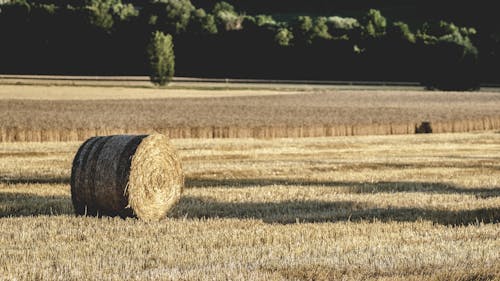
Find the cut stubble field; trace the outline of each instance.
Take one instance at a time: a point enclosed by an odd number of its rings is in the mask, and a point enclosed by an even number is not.
[[[69,190],[71,160],[80,143],[0,143],[0,280],[208,280],[500,280],[500,133],[487,133],[288,139],[263,140],[251,139],[191,139],[173,140],[181,156],[186,176],[186,189],[180,202],[166,220],[155,223],[147,223],[131,219],[74,217]]]
[[[0,90],[0,141],[68,141],[83,140],[94,135],[161,132],[175,138],[209,138],[250,137],[261,138],[366,135],[413,134],[422,121],[430,121],[434,133],[459,132],[500,129],[500,92],[429,92],[413,90],[347,90],[314,88],[297,91],[260,89],[234,90],[192,89],[157,89],[147,88],[40,86],[23,86],[1,85]]]

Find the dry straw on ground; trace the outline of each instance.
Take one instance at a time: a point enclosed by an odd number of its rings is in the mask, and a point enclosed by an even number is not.
[[[121,135],[102,137],[95,137],[88,140],[81,146],[76,155],[73,162],[71,180],[71,187],[72,199],[76,214],[81,215],[99,215],[129,217],[136,217],[146,220],[158,220],[165,217],[167,213],[181,197],[184,179],[178,155],[165,136],[157,134],[148,136]]]
[[[120,281],[125,280],[307,280],[327,281],[332,280],[403,281],[500,280],[500,133],[486,133],[286,139],[189,139],[171,140],[178,150],[186,177],[186,187],[179,202],[162,222],[145,223],[139,220],[99,219],[73,216],[69,185],[71,162],[80,143],[0,143],[0,280]]]

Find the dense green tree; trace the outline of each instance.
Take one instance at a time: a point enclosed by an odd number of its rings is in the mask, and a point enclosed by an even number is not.
[[[235,10],[233,6],[226,2],[222,1],[217,3],[214,7],[212,12],[214,15],[217,23],[221,28],[221,29],[229,31],[230,30],[237,30],[242,29],[242,23],[244,19],[244,16],[238,14]]]
[[[148,53],[150,72],[150,80],[155,84],[162,86],[168,84],[172,79],[174,75],[175,59],[173,47],[172,36],[168,34],[166,35],[160,31],[156,31],[153,35],[147,49]]]
[[[274,39],[277,44],[281,46],[289,46],[291,43],[294,37],[292,32],[289,29],[285,28],[280,28],[277,32]]]
[[[9,27],[18,27],[23,26],[28,23],[30,17],[31,5],[27,1],[23,0],[12,1],[7,3],[0,6],[0,20],[3,24],[13,24]],[[7,26],[3,25],[5,26],[0,26],[4,28]]]
[[[179,34],[186,31],[190,21],[192,12],[195,12],[195,8],[189,0],[155,0],[145,5],[145,6],[142,12],[140,13],[147,17],[148,24],[152,26],[153,29],[163,31],[161,32],[172,34]]]
[[[326,17],[319,17],[313,20],[310,16],[300,16],[295,19],[292,25],[292,27],[296,41],[300,45],[312,45],[314,40],[319,39],[328,40],[333,38],[328,32],[327,19]]]
[[[405,23],[399,21],[391,24],[387,31],[388,39],[391,40],[400,40],[405,41],[410,43],[414,43],[416,42],[416,38],[414,34],[411,31],[408,25]]]
[[[119,0],[89,0],[87,4],[82,8],[84,9],[87,21],[93,26],[101,29],[110,33],[116,21],[124,21],[139,14],[138,10],[137,10],[130,4],[124,4]]]
[[[499,80],[491,70],[500,66],[500,38],[497,24],[488,25],[486,21],[476,30],[446,22],[434,21],[424,25],[414,34],[404,22],[388,22],[378,10],[369,10],[362,19],[339,17],[298,17],[288,21],[261,14],[253,16],[241,14],[231,5],[225,2],[203,5],[213,13],[195,8],[189,0],[145,0],[136,8],[119,0],[59,0],[13,0],[0,6],[0,71],[15,73],[49,73],[99,75],[143,75],[148,73],[147,47],[151,32],[156,30],[176,36],[176,73],[188,76],[301,79],[392,80],[421,81],[430,88],[451,89],[472,89],[478,85],[479,77],[488,77],[488,83]],[[292,61],[297,67],[289,67]],[[479,65],[479,50],[482,59]]]
[[[370,9],[362,18],[360,22],[363,29],[363,35],[366,37],[377,38],[382,36],[386,34],[387,21],[385,17],[381,14],[380,10]]]
[[[423,83],[427,87],[432,89],[451,90],[473,90],[479,88],[478,65],[479,67],[479,52],[470,38],[476,34],[476,30],[472,28],[458,27],[452,23],[442,22],[430,24],[428,23],[424,24],[417,34],[417,39],[423,44],[425,52],[423,56],[428,67]]]
[[[329,40],[327,39],[332,39],[332,37],[329,33],[327,22],[328,21],[326,17],[319,17],[314,21],[314,25],[312,31],[312,40],[316,39],[316,38]]]
[[[278,24],[271,15],[258,15],[256,16],[255,17],[255,21],[258,26],[265,26],[263,25],[275,26]]]
[[[206,13],[204,9],[196,9],[191,15],[191,19],[188,28],[188,32],[195,35],[212,34],[216,34],[218,31],[214,16]]]
[[[308,16],[299,16],[294,20],[292,24],[292,28],[295,40],[295,41],[298,45],[307,44],[311,44],[312,42],[312,31],[314,26],[312,18]]]
[[[355,39],[355,33],[358,32],[360,25],[357,19],[353,18],[334,16],[327,18],[327,24],[329,32],[335,38],[347,40],[351,39]]]

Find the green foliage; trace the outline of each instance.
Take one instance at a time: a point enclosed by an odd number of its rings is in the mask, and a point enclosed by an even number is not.
[[[416,38],[414,34],[411,31],[409,27],[406,23],[400,22],[395,22],[388,28],[387,33],[389,38],[393,40],[400,40],[411,43],[415,43],[416,42]]]
[[[295,39],[298,43],[304,44],[311,44],[312,42],[312,37],[311,35],[313,27],[313,21],[311,17],[307,16],[298,16],[293,23],[292,27]]]
[[[299,16],[294,23],[294,31],[296,31],[298,35],[299,34],[304,37],[312,30],[313,26],[313,21],[311,17],[307,16]]]
[[[294,37],[292,32],[289,29],[285,28],[280,28],[276,34],[274,38],[275,41],[278,45],[283,46],[289,46],[291,43]]]
[[[440,21],[440,23],[434,24],[425,23],[422,27],[417,34],[417,38],[427,45],[436,45],[444,43],[445,44],[449,43],[453,44],[457,44],[463,48],[463,56],[471,55],[477,57],[479,52],[472,42],[470,37],[476,35],[476,30],[473,28],[459,27],[451,23]]]
[[[124,4],[119,0],[90,0],[84,8],[85,13],[88,21],[92,26],[99,28],[110,33],[116,21],[124,21],[132,17],[138,16],[139,12],[135,9],[133,5],[129,4]]]
[[[0,6],[0,33],[3,37],[0,46],[0,60],[6,72],[38,71],[35,67],[53,72],[63,72],[75,65],[75,72],[89,73],[106,68],[105,73],[146,73],[144,53],[151,31],[160,31],[164,34],[177,35],[179,66],[178,71],[185,75],[232,75],[244,77],[253,73],[286,78],[303,76],[282,66],[292,58],[300,58],[297,63],[303,68],[312,66],[325,67],[327,60],[343,66],[357,64],[353,68],[361,71],[328,73],[313,70],[307,73],[311,79],[386,79],[425,80],[424,84],[440,88],[453,88],[472,77],[466,87],[478,84],[473,72],[477,72],[479,51],[474,42],[481,42],[482,52],[488,56],[485,61],[488,66],[497,66],[500,35],[496,38],[493,31],[476,38],[477,32],[474,28],[462,27],[445,22],[426,23],[414,34],[404,22],[389,23],[378,10],[369,10],[360,20],[336,16],[328,17],[300,16],[285,22],[279,22],[270,15],[249,16],[237,12],[233,6],[226,2],[216,3],[211,14],[194,7],[189,0],[146,0],[138,11],[132,4],[124,4],[119,0],[76,0],[48,5],[43,4],[54,0],[14,0]],[[170,68],[161,63],[170,58],[173,66],[173,51],[164,51],[171,47],[172,41],[160,45],[161,38],[155,33],[155,40],[151,40],[147,50],[151,60],[151,73],[165,73]],[[152,80],[156,83],[166,83],[161,74],[154,74]],[[75,59],[71,50],[78,50],[82,55]],[[385,67],[381,72],[374,68],[383,63]],[[267,72],[257,72],[265,63]],[[52,70],[49,61],[58,61]],[[485,38],[494,43],[484,46]],[[251,59],[256,56],[261,57],[261,61]],[[31,69],[28,61],[34,61]],[[118,68],[121,62],[127,66]],[[426,71],[409,70],[422,68]],[[284,45],[288,48],[275,48]],[[223,32],[241,30],[237,32]]]
[[[161,85],[165,85],[169,83],[172,79],[174,75],[175,62],[175,58],[173,48],[172,36],[168,34],[166,35],[160,31],[156,31],[153,35],[147,49],[149,59],[150,75],[150,79],[154,84]]]
[[[226,2],[222,1],[217,3],[216,4],[213,9],[213,13],[215,17],[217,24],[223,28],[221,29],[228,30],[237,30],[242,29],[242,23],[245,18],[237,13],[232,5]]]
[[[314,25],[312,31],[312,39],[321,38],[319,39],[324,39],[329,40],[327,39],[332,39],[332,36],[328,33],[327,18],[325,17],[319,17],[314,21]]]
[[[136,17],[139,15],[139,11],[131,4],[124,4],[120,2],[122,1],[116,1],[118,2],[114,5],[113,5],[112,9],[114,16],[118,18],[123,21],[129,20],[131,18]]]
[[[329,33],[327,23],[328,21],[326,17],[321,17],[317,18],[313,21],[312,17],[306,16],[299,16],[295,21],[292,27],[293,27],[294,34],[296,39],[299,44],[311,45],[315,39],[323,39],[328,40],[333,38]]]
[[[111,1],[103,0],[92,0],[90,4],[85,7],[87,14],[88,20],[91,25],[102,29],[106,31],[110,31],[113,26],[114,22],[112,12],[112,5]]]
[[[346,18],[335,16],[327,18],[327,24],[329,32],[335,39],[339,39],[348,40],[353,39],[359,37],[354,35],[359,34],[360,25],[357,19],[353,18]]]
[[[189,0],[156,0],[149,4],[142,13],[149,17],[148,23],[153,26],[154,29],[160,30],[166,33],[175,34],[179,34],[187,30],[191,17],[191,13],[195,12],[195,8]]]
[[[277,23],[273,18],[271,15],[258,15],[256,16],[255,17],[255,21],[257,25],[258,26],[262,26],[266,25],[271,26],[276,26],[277,24]]]
[[[227,2],[223,1],[222,1],[215,4],[213,9],[212,11],[215,15],[219,13],[220,12],[225,12],[236,13],[235,10],[234,6],[233,6]]]
[[[333,16],[332,17],[328,17],[327,22],[329,29],[330,29],[351,30],[359,27],[360,26],[358,20],[354,18],[345,17]]]
[[[43,4],[39,5],[32,7],[38,10],[38,11],[42,11],[45,15],[52,17],[54,17],[56,14],[58,7],[54,4]]]
[[[17,1],[12,1],[7,3],[0,6],[0,16],[3,17],[7,17],[11,19],[15,19],[19,21],[26,21],[29,19],[29,15],[31,10],[31,7],[29,3],[25,0],[15,0]]]
[[[471,28],[458,27],[452,23],[442,22],[431,24],[425,23],[417,33],[417,37],[427,49],[426,55],[431,68],[428,72],[428,76],[423,83],[427,87],[432,89],[451,90],[473,90],[479,88],[479,79],[477,76],[477,71],[479,56],[478,50],[474,45],[470,37],[476,34],[475,29]]]
[[[366,37],[376,38],[381,37],[385,35],[386,31],[387,22],[385,17],[383,17],[380,11],[374,9],[370,9],[361,20],[361,25],[363,29],[363,35]]]
[[[191,14],[191,18],[188,30],[191,34],[201,35],[204,34],[215,34],[218,32],[217,27],[214,16],[210,14],[206,14],[206,12],[202,9],[197,9]]]
[[[466,37],[476,35],[477,31],[473,28],[463,27],[459,27],[454,24],[443,21],[440,21],[435,23],[431,23],[425,22],[422,26],[417,33],[421,36],[429,36],[433,37],[438,38],[452,34],[459,34]]]

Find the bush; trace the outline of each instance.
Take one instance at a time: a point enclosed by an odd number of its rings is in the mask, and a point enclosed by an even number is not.
[[[149,58],[150,76],[150,80],[155,84],[163,86],[169,83],[172,79],[174,75],[175,59],[173,48],[172,36],[168,34],[166,35],[159,31],[156,31],[153,35],[152,39],[147,49]]]

